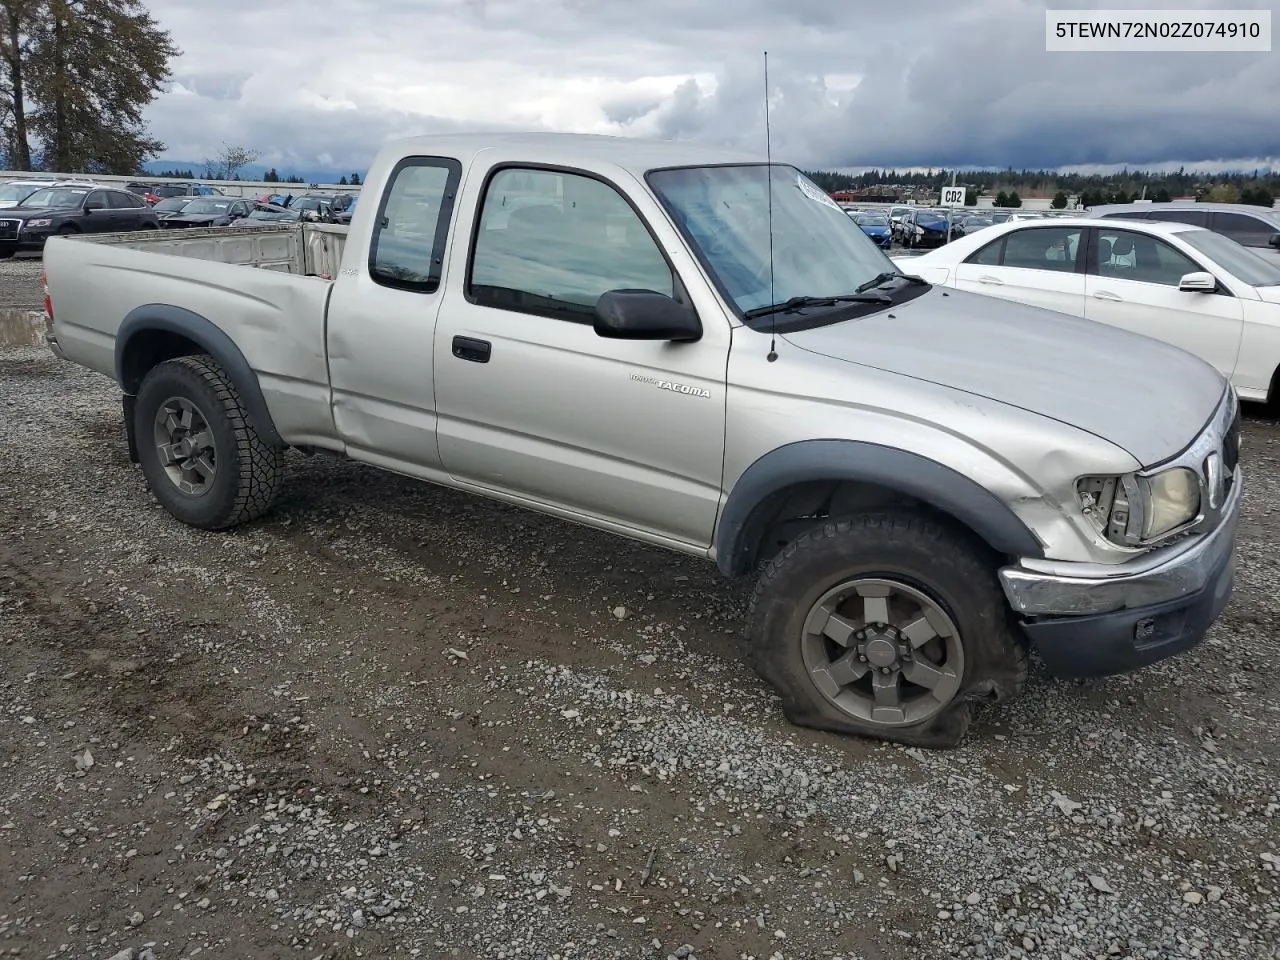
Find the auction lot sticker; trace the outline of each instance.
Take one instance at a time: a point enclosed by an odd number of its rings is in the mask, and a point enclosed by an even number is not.
[[[1267,9],[1233,10],[1074,10],[1046,10],[1046,51],[1206,52],[1271,52],[1271,11]]]

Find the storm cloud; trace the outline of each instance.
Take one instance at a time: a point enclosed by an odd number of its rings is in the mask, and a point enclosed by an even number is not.
[[[980,0],[833,3],[828,0],[728,0],[701,4],[678,0],[341,0],[330,2],[224,0],[216,14],[182,0],[151,0],[151,10],[182,48],[171,87],[145,114],[154,134],[167,145],[164,157],[191,162],[213,156],[224,142],[258,149],[263,163],[283,168],[362,170],[383,141],[399,136],[462,130],[556,130],[682,139],[758,150],[764,147],[762,51],[769,50],[771,122],[775,155],[800,164],[829,167],[1142,165],[1280,156],[1280,131],[1274,105],[1280,98],[1280,59],[1270,53],[1046,53],[1043,2]],[[1267,8],[1256,0],[1197,0],[1193,7]],[[1087,6],[1055,0],[1054,8]]]

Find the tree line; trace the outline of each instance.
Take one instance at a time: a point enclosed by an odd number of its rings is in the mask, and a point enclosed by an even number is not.
[[[180,51],[139,0],[0,0],[0,150],[5,168],[130,175],[140,170],[144,162],[165,148],[163,144],[149,136],[141,114],[170,78],[170,62]]]
[[[1123,170],[1113,174],[1069,174],[1043,170],[973,170],[957,171],[956,184],[968,187],[967,200],[974,204],[978,195],[994,195],[997,206],[1021,206],[1021,192],[1045,194],[1054,190],[1053,206],[1065,209],[1071,195],[1079,196],[1082,207],[1109,203],[1126,203],[1145,198],[1157,202],[1169,202],[1176,196],[1193,196],[1202,201],[1247,203],[1270,207],[1280,191],[1280,172],[1261,171],[1208,174],[1187,171],[1184,167],[1174,171]],[[843,190],[860,190],[887,185],[935,190],[951,182],[952,170],[941,169],[924,171],[869,170],[859,174],[824,171],[807,172],[807,176],[828,192]],[[1011,203],[999,203],[1001,193]]]

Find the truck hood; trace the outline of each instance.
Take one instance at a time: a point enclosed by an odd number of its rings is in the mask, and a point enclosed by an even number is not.
[[[1164,343],[1103,324],[995,298],[935,288],[917,299],[866,317],[784,335],[798,349],[922,380],[1000,402],[1073,426],[1119,446],[1147,467],[1181,452],[1209,420],[1222,398],[1227,383],[1220,373],[1199,358]]]

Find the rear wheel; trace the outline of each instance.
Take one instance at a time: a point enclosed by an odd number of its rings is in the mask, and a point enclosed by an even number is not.
[[[134,428],[141,465],[152,492],[171,515],[187,524],[204,529],[224,529],[259,517],[269,509],[278,487],[282,465],[282,451],[265,443],[251,424],[236,389],[227,373],[210,356],[180,357],[157,365],[145,377],[133,406]]]
[[[975,701],[1004,699],[1019,692],[1027,675],[1026,645],[1016,633],[994,574],[994,566],[962,531],[913,512],[885,512],[828,522],[801,535],[768,564],[757,585],[748,617],[748,639],[753,666],[781,695],[785,714],[796,724],[930,747],[958,746],[966,734]]]

